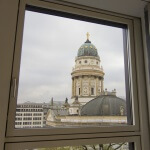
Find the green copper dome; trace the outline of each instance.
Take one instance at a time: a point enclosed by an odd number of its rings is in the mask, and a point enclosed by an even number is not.
[[[85,104],[82,108],[81,111],[81,116],[122,116],[120,115],[126,116],[127,112],[126,111],[126,101],[116,96],[112,95],[101,95],[99,96]],[[122,111],[122,115],[121,113]]]
[[[97,50],[97,49],[87,38],[87,41],[83,44],[81,46],[78,51],[77,57],[78,55],[78,57],[83,56],[92,56],[99,57]]]

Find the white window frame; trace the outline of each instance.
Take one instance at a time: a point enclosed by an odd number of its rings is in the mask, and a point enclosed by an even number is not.
[[[129,19],[112,15],[102,13],[92,12],[78,8],[73,7],[64,5],[60,5],[53,3],[46,2],[42,2],[37,0],[22,0],[20,4],[18,23],[18,27],[16,39],[16,43],[14,57],[14,62],[12,75],[12,79],[15,79],[14,83],[15,82],[19,81],[19,71],[21,55],[22,42],[23,32],[24,19],[25,11],[25,6],[28,5],[46,8],[49,9],[65,12],[69,10],[69,13],[96,18],[98,19],[102,19],[115,22],[120,23],[126,24],[128,27],[128,37],[130,40],[128,43],[130,50],[128,50],[128,53],[129,61],[131,65],[127,67],[129,67],[133,69],[131,70],[130,68],[130,74],[132,79],[130,85],[132,96],[132,102],[133,118],[134,122],[133,125],[120,126],[114,127],[101,127],[95,128],[95,127],[87,128],[83,128],[83,127],[72,130],[72,129],[64,129],[58,128],[60,129],[55,129],[49,130],[51,129],[27,130],[19,130],[14,128],[14,122],[16,102],[16,96],[12,96],[12,95],[17,94],[13,90],[11,91],[10,102],[9,115],[10,113],[8,120],[8,126],[7,135],[12,136],[16,136],[25,135],[23,136],[32,135],[30,134],[35,135],[56,134],[61,134],[66,133],[70,134],[77,133],[94,133],[98,132],[127,131],[138,131],[139,129],[138,101],[136,79],[136,72],[135,59],[133,58],[135,54],[135,51],[134,44],[130,42],[130,41],[134,41],[133,28],[133,23],[131,19]],[[12,84],[12,90],[13,88],[14,84],[13,86]]]
[[[134,124],[132,125],[113,127],[81,128],[73,130],[71,129],[51,129],[53,130],[47,129],[14,129],[15,122],[16,102],[16,97],[12,97],[13,91],[10,91],[10,95],[8,116],[6,138],[7,136],[6,142],[20,141],[18,137],[25,137],[21,140],[28,141],[30,135],[34,137],[31,141],[35,141],[40,136],[44,136],[43,140],[47,140],[47,136],[51,135],[51,139],[58,139],[63,134],[67,134],[73,137],[79,138],[81,134],[85,137],[93,138],[100,137],[102,134],[107,136],[107,137],[119,135],[117,136],[138,136],[141,138],[142,146],[143,150],[145,146],[149,148],[148,140],[149,142],[149,138],[147,134],[149,132],[148,127],[147,113],[146,98],[146,89],[145,82],[141,81],[146,78],[142,68],[144,65],[142,48],[141,33],[141,26],[140,19],[129,16],[122,15],[105,11],[100,10],[86,7],[69,3],[54,1],[50,2],[46,1],[32,0],[20,0],[19,8],[19,12],[16,35],[14,59],[12,75],[12,79],[19,79],[19,71],[21,51],[20,50],[22,46],[23,27],[24,23],[25,6],[26,4],[49,9],[53,9],[59,11],[86,16],[93,18],[102,19],[114,22],[120,23],[127,24],[128,28],[128,47],[129,49],[128,54],[131,79],[130,81],[132,93],[132,108],[133,112]]]

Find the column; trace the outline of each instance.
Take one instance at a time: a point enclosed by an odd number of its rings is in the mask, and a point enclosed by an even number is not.
[[[102,78],[101,83],[101,90],[103,93],[104,90],[103,80],[104,81]]]
[[[82,84],[82,77],[81,75],[80,82],[80,94],[82,97],[82,87],[83,89]]]
[[[72,97],[74,97],[74,78],[72,78]]]
[[[74,78],[74,96],[76,96],[76,78]]]
[[[96,79],[96,96],[100,95],[99,94],[98,89],[98,80],[99,82],[98,77],[96,77],[95,81]]]
[[[89,91],[88,95],[91,96],[91,83],[90,85],[91,81],[91,76],[89,76],[89,84],[88,91],[89,89],[88,93]]]

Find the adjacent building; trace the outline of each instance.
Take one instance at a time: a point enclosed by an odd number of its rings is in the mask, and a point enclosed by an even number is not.
[[[16,113],[15,124],[15,128],[38,128],[45,127],[46,125],[46,117],[47,113],[50,108],[50,104],[48,103],[40,103],[24,102],[26,103],[17,104]]]

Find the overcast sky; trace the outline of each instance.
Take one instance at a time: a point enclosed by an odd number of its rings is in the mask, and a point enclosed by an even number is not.
[[[54,101],[64,101],[66,97],[69,99],[71,98],[71,90],[72,85],[71,76],[72,68],[75,63],[75,58],[77,54],[79,48],[86,40],[86,33],[89,32],[90,34],[90,40],[96,47],[98,51],[105,74],[104,79],[104,88],[107,88],[108,91],[111,91],[115,88],[117,91],[117,96],[121,97],[125,97],[125,88],[124,69],[123,46],[123,42],[122,29],[81,21],[60,17],[49,15],[26,11],[25,17],[25,21],[23,39],[21,63],[19,84],[18,99],[18,103],[27,101],[36,102],[49,102],[53,96]]]

